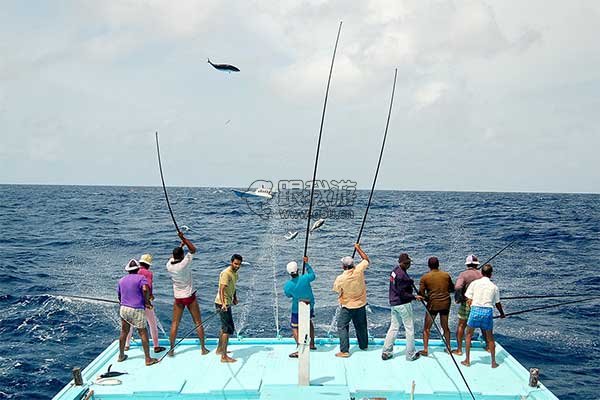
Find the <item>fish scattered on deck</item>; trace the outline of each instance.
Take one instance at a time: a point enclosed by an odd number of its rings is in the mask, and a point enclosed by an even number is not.
[[[128,373],[126,372],[111,371],[112,364],[111,363],[108,367],[107,372],[104,373],[100,375],[100,378],[110,378],[126,374]]]

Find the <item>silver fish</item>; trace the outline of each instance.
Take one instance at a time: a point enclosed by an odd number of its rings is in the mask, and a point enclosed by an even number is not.
[[[319,228],[324,224],[325,220],[326,219],[318,219],[313,225],[310,230],[310,232],[312,232]]]
[[[291,240],[295,238],[298,234],[300,232],[296,231],[292,232],[293,231],[290,231],[284,236],[286,240]]]

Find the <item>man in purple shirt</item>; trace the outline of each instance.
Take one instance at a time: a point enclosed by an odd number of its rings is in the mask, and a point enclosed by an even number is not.
[[[404,326],[406,338],[406,347],[405,356],[408,361],[414,361],[421,355],[415,350],[414,329],[414,316],[411,302],[415,300],[423,300],[423,297],[413,294],[413,281],[407,273],[412,261],[407,253],[403,253],[399,255],[398,266],[391,272],[389,280],[389,301],[391,308],[391,323],[385,339],[382,354],[382,359],[387,360],[393,358],[393,346],[398,333],[401,319]]]
[[[119,356],[117,361],[121,362],[126,360],[127,356],[124,352],[127,337],[131,327],[137,328],[140,336],[145,357],[145,363],[147,366],[152,365],[159,361],[155,358],[151,358],[149,352],[149,346],[148,333],[146,327],[146,323],[145,308],[152,308],[149,297],[150,295],[147,279],[142,275],[136,274],[141,266],[135,259],[131,259],[126,266],[125,271],[129,273],[119,280],[117,290],[120,304],[121,330],[119,341]]]
[[[474,281],[481,278],[482,274],[478,269],[479,263],[478,258],[474,255],[468,255],[465,262],[466,270],[460,273],[456,282],[455,289],[455,302],[460,305],[458,311],[458,322],[456,334],[457,342],[457,349],[453,350],[452,352],[457,355],[462,355],[462,345],[465,329],[470,312],[470,307],[465,296],[466,291],[469,285]]]

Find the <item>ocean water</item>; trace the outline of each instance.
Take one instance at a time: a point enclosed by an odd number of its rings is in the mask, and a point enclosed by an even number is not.
[[[62,295],[80,295],[116,299],[115,286],[128,259],[152,252],[157,316],[167,331],[170,323],[172,288],[164,266],[173,247],[179,244],[160,187],[0,186],[0,399],[49,399],[70,380],[73,366],[85,366],[119,335],[118,307],[103,302],[72,300]],[[503,296],[565,294],[560,299],[503,300],[506,313],[573,300],[568,294],[600,295],[600,195],[567,194],[477,193],[376,191],[361,243],[373,262],[368,272],[369,328],[372,336],[383,337],[388,328],[387,276],[400,252],[408,252],[415,262],[408,272],[416,279],[427,271],[426,259],[435,254],[455,279],[463,269],[465,256],[474,252],[483,261],[515,239],[515,243],[494,260],[494,278]],[[306,221],[279,212],[283,206],[274,201],[272,218],[260,218],[261,208],[236,197],[230,190],[221,188],[169,188],[170,198],[179,224],[191,227],[187,235],[200,251],[192,265],[202,311],[212,312],[219,271],[226,265],[232,253],[241,253],[250,264],[242,266],[238,288],[240,303],[233,311],[239,335],[265,337],[289,334],[289,301],[281,292],[287,277],[284,266],[291,260],[301,261]],[[523,314],[495,322],[496,339],[526,367],[540,367],[542,382],[562,399],[600,399],[600,302],[595,300]],[[331,289],[342,256],[351,254],[369,192],[360,191],[353,205],[331,217],[310,238],[309,255],[319,278],[313,285],[316,298],[316,327],[318,337],[336,333],[330,329],[337,299]],[[213,318],[205,329],[212,338],[218,333],[219,325]],[[417,304],[417,336],[421,338],[423,311]],[[179,333],[187,332],[193,324],[186,313]],[[295,240],[286,241],[283,237],[289,230],[301,232]],[[451,329],[455,331],[456,309],[451,313]]]

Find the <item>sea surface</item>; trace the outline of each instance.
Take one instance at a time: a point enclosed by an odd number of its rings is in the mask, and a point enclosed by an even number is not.
[[[73,366],[85,366],[119,336],[118,307],[106,302],[73,300],[65,295],[79,295],[116,300],[115,286],[128,260],[144,253],[153,253],[155,306],[160,321],[167,331],[170,323],[172,288],[164,265],[178,240],[160,187],[117,187],[0,185],[0,399],[49,399],[70,381]],[[492,261],[501,296],[562,295],[555,299],[503,300],[506,313],[600,295],[600,195],[576,194],[430,192],[376,191],[361,241],[373,264],[367,273],[370,335],[384,337],[389,323],[387,303],[388,274],[400,252],[408,252],[415,261],[409,272],[416,280],[427,271],[426,260],[431,255],[439,256],[441,267],[455,278],[464,268],[465,256],[474,252],[482,262],[511,242],[515,242]],[[199,250],[192,267],[202,311],[212,312],[219,271],[226,266],[233,252],[242,254],[249,263],[242,266],[238,288],[240,303],[233,311],[239,335],[260,337],[289,336],[289,301],[281,292],[287,277],[284,266],[291,260],[302,261],[306,220],[293,218],[293,209],[302,211],[302,206],[271,200],[268,214],[264,208],[237,197],[227,188],[168,188],[177,222],[190,228],[187,234]],[[600,301],[594,300],[521,314],[495,322],[496,339],[527,368],[539,367],[541,381],[561,399],[600,399]],[[331,328],[337,300],[331,289],[335,276],[340,273],[339,258],[352,253],[369,194],[361,190],[351,204],[320,210],[329,216],[322,227],[310,235],[309,256],[318,276],[313,285],[316,298],[316,328],[318,337],[336,333]],[[421,338],[424,309],[416,304],[417,337]],[[212,338],[220,328],[213,318],[205,329]],[[187,332],[193,324],[186,313],[179,333]],[[289,231],[300,231],[297,238],[287,241],[283,236]],[[451,313],[451,330],[456,330],[456,311]]]

